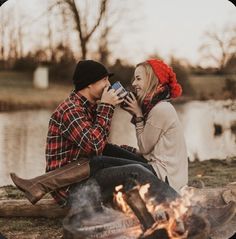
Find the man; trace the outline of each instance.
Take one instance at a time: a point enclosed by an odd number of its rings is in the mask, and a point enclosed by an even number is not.
[[[48,192],[52,192],[52,195],[59,205],[65,206],[67,204],[70,188],[68,186],[59,190],[54,191],[58,186],[62,187],[70,183],[79,182],[89,177],[90,173],[90,167],[87,158],[93,155],[101,155],[107,142],[112,118],[115,106],[124,100],[118,97],[120,90],[109,89],[110,84],[109,79],[113,74],[108,72],[106,68],[101,63],[91,60],[79,61],[76,67],[73,78],[73,82],[75,87],[74,91],[61,103],[53,113],[50,120],[47,138],[46,151],[46,171],[51,173],[46,176],[38,177],[29,181],[21,179],[12,173],[11,178],[18,188],[25,192],[26,197],[34,204],[39,200]],[[52,170],[67,166],[68,174]],[[74,164],[69,162],[75,161]]]

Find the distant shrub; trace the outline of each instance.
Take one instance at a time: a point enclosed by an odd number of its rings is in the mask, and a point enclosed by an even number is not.
[[[38,63],[37,62],[34,57],[30,56],[28,56],[18,59],[16,59],[13,65],[13,66],[12,70],[21,71],[34,71],[37,66]]]
[[[226,78],[225,81],[225,85],[224,90],[230,93],[231,97],[235,98],[236,96],[236,80],[230,78]]]
[[[111,83],[114,83],[114,81],[120,81],[124,87],[130,87],[133,77],[134,71],[134,67],[129,65],[125,65],[119,60],[117,60],[115,64],[110,67],[109,66],[109,70],[115,74],[115,76],[110,78]]]
[[[71,84],[74,71],[77,61],[76,61],[72,52],[70,48],[59,45],[56,50],[56,52],[54,56],[54,61],[51,63],[49,71],[49,76],[51,81],[54,82],[65,84]]]
[[[189,77],[189,73],[185,66],[182,65],[178,60],[174,59],[172,59],[171,64],[171,66],[176,74],[177,79],[180,84],[182,87],[183,91],[183,95],[193,96],[194,95],[194,91],[190,82]]]
[[[72,84],[72,79],[74,70],[76,65],[76,61],[74,59],[72,60],[62,60],[59,62],[51,64],[50,68],[49,69],[49,77],[51,82],[53,82],[65,84]]]

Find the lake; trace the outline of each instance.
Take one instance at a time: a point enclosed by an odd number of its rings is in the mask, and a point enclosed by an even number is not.
[[[11,180],[9,176],[9,172],[16,172],[20,177],[30,178],[43,173],[45,169],[45,159],[44,155],[46,138],[49,118],[52,112],[48,110],[26,110],[28,111],[4,112],[0,112],[0,186],[11,184]],[[229,101],[206,101],[208,102],[192,101],[187,103],[174,105],[177,111],[181,122],[183,126],[188,152],[189,159],[192,160],[196,159],[203,160],[215,158],[220,159],[236,156],[236,102]],[[130,122],[131,116],[119,108],[117,108],[114,115],[110,137],[110,142],[118,144],[127,144],[135,147],[137,145],[134,126]]]

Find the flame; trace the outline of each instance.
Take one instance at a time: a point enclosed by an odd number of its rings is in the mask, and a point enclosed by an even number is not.
[[[152,215],[156,222],[152,226],[152,227],[145,231],[144,235],[147,236],[149,235],[158,229],[164,229],[167,231],[169,238],[174,239],[183,239],[187,238],[188,231],[184,227],[184,220],[192,203],[193,190],[186,189],[181,192],[182,197],[175,200],[169,203],[164,203],[156,205],[154,198],[147,198],[146,195],[151,184],[147,184],[138,186],[141,198],[145,201],[147,209]],[[114,199],[117,204],[121,210],[125,213],[134,215],[132,211],[129,207],[124,198],[124,195],[122,191],[123,187],[124,186],[120,185],[115,188]]]
[[[124,197],[122,190],[123,189],[123,185],[119,185],[115,187],[114,200],[114,201],[118,207],[119,207],[121,211],[127,214],[133,213],[132,212],[127,203],[125,202]]]
[[[139,189],[139,193],[142,199],[145,201],[145,194],[147,193],[149,188],[150,188],[150,184],[144,184],[146,185],[141,185]]]

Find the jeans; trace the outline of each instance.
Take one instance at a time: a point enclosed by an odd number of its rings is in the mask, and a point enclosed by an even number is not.
[[[148,164],[146,160],[142,157],[119,147],[119,146],[108,144],[103,153],[103,155],[99,156],[94,156],[90,158],[90,175],[91,179],[95,179],[99,185],[102,193],[103,201],[109,201],[114,191],[115,186],[122,185],[126,187],[130,185],[130,182],[135,182],[141,185],[149,183],[150,187],[148,191],[150,197],[154,198],[159,203],[174,199],[178,197],[178,193],[167,184],[159,179],[158,178],[152,166]],[[80,187],[83,187],[84,182],[80,183]]]
[[[173,199],[178,196],[177,192],[168,185],[159,179],[158,178],[152,166],[148,164],[146,160],[142,157],[119,147],[120,146],[108,144],[105,148],[102,156],[95,156],[91,158],[90,163],[91,176],[96,179],[96,180],[100,186],[102,191],[108,190],[113,191],[115,186],[122,184],[123,185],[127,185],[130,181],[134,181],[142,185],[148,183],[150,184],[149,192],[151,197],[155,197],[158,202],[163,202],[166,200]]]

